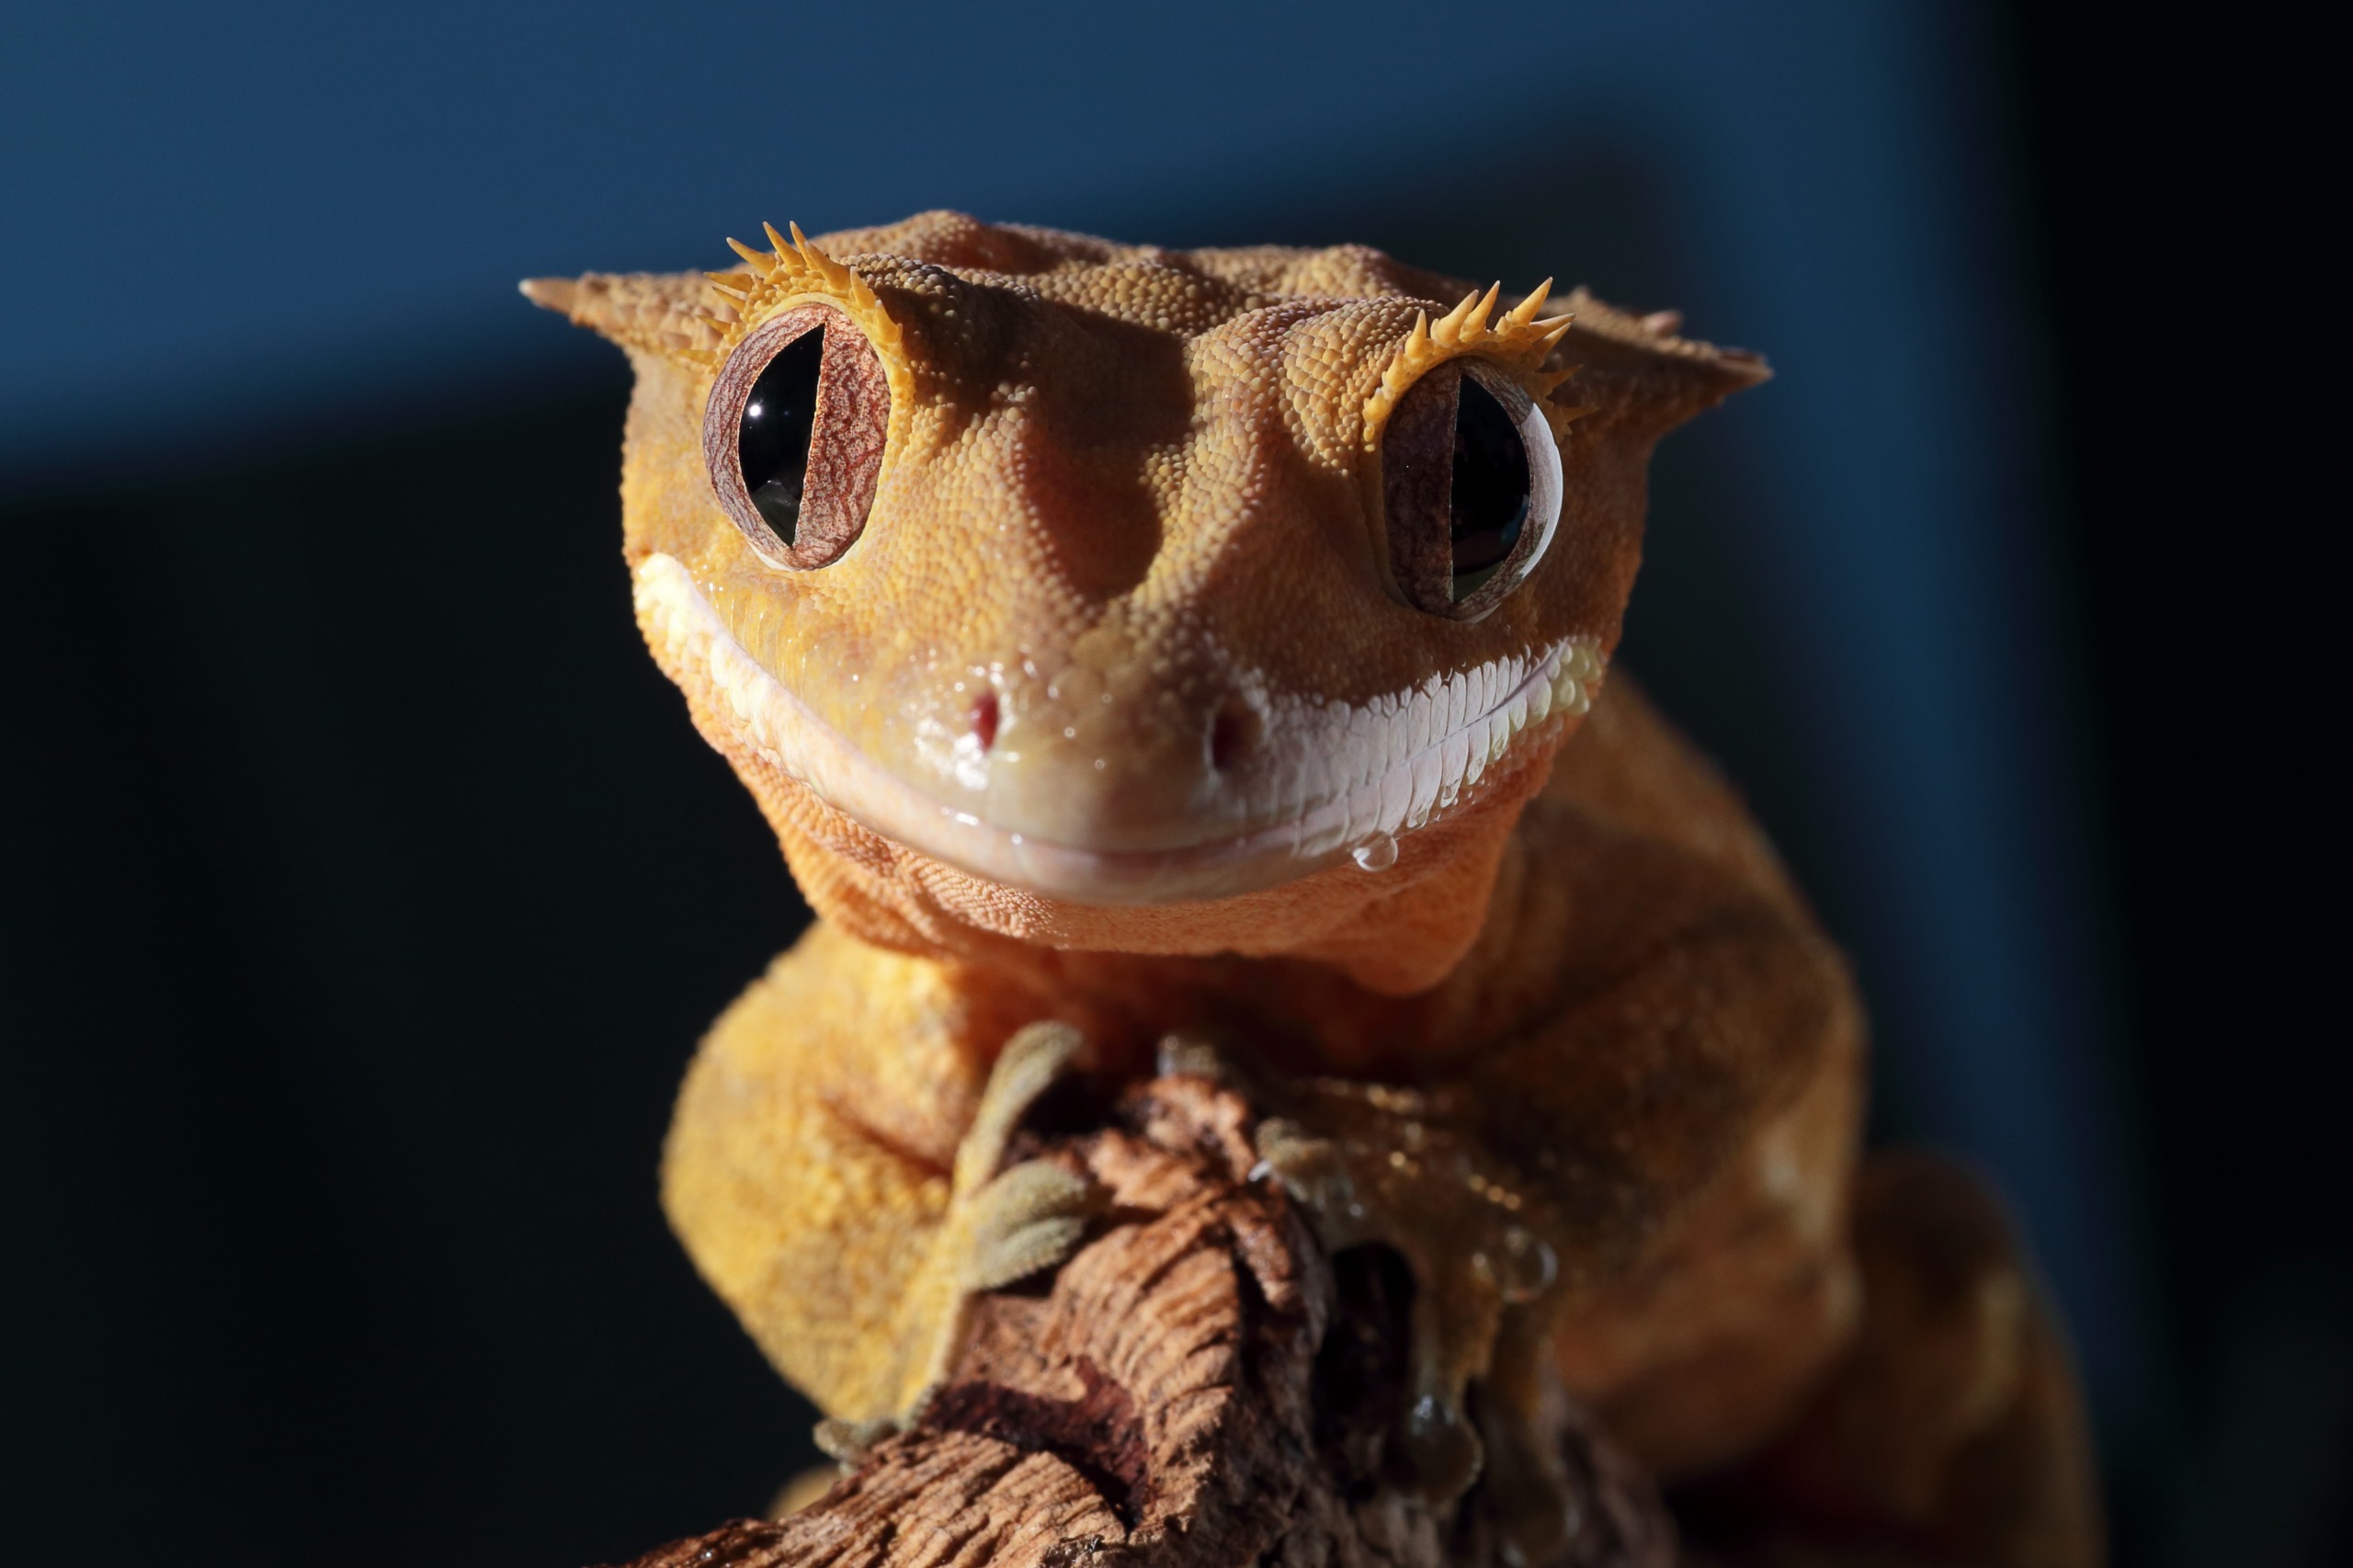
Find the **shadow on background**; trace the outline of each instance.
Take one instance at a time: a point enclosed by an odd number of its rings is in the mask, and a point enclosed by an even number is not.
[[[696,1036],[806,918],[764,825],[637,644],[617,549],[620,357],[516,315],[480,350],[448,334],[406,357],[379,348],[262,419],[208,406],[199,372],[11,426],[17,477],[0,495],[15,560],[0,733],[6,734],[8,1323],[6,1389],[10,1556],[71,1550],[97,1528],[160,1532],[181,1562],[574,1563],[620,1556],[755,1507],[812,1453],[809,1419],[688,1267],[654,1209],[653,1170],[673,1090]],[[1879,39],[1847,66],[1945,92],[1971,158],[1922,172],[1987,226],[1963,263],[2018,274],[1990,296],[2047,301],[2001,324],[1998,517],[1995,631],[2035,690],[1990,660],[2035,809],[1959,851],[2020,860],[2064,985],[2020,992],[2058,1064],[2010,1073],[2000,1028],[1955,1025],[1918,952],[1975,951],[1988,916],[1943,886],[1891,895],[1885,845],[1850,799],[1872,747],[1824,693],[1823,563],[1801,548],[1787,385],[1754,394],[1665,444],[1625,656],[1741,783],[1858,961],[1882,1036],[1876,1136],[1938,1138],[1991,1163],[2043,1248],[2094,1372],[2122,1562],[2321,1562],[2342,1545],[2353,1351],[2334,1046],[2316,895],[2336,790],[2301,689],[2241,673],[2320,665],[2319,574],[2282,569],[2318,488],[2322,402],[2239,390],[2294,372],[2268,326],[2190,303],[2196,276],[2244,277],[2226,235],[2270,231],[2275,267],[2299,265],[2258,187],[2222,179],[2233,146],[2169,107],[2190,63],[2152,54],[2113,70],[2104,35],[2038,17],[2006,36],[1929,28],[1930,68],[1834,5],[1803,8],[1814,40]],[[1062,192],[1009,211],[1010,174],[969,204],[1175,244],[1368,241],[1424,264],[1524,285],[1550,272],[1638,306],[1688,304],[1703,336],[1750,296],[1707,256],[1726,218],[1688,150],[1634,119],[1479,105],[1476,125],[1425,116],[1417,142],[1306,178],[1313,143],[1270,152],[1267,176]],[[1898,710],[1939,701],[1898,625],[1876,646]],[[2178,169],[2207,170],[2208,238],[2184,237],[2166,199]],[[711,222],[743,227],[778,181],[756,170]],[[1611,36],[1692,48],[1684,7]],[[585,267],[698,259],[597,253],[563,258]],[[2193,346],[2151,332],[2192,313]]]

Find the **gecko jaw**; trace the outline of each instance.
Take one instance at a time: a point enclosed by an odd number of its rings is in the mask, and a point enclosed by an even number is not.
[[[1374,765],[1282,819],[1195,843],[1150,849],[1105,849],[1058,842],[998,825],[917,789],[857,748],[740,646],[685,567],[672,556],[654,552],[635,569],[635,597],[640,619],[659,659],[688,689],[699,691],[745,750],[846,816],[886,838],[981,878],[1079,904],[1115,906],[1205,901],[1258,891],[1332,865],[1353,851],[1358,865],[1374,870],[1394,858],[1395,840],[1472,802],[1527,733],[1581,716],[1589,707],[1603,667],[1596,640],[1573,637],[1533,657],[1485,669],[1485,682],[1449,683],[1390,705],[1390,733],[1440,732],[1419,745],[1339,743],[1318,760],[1374,759]],[[1450,724],[1434,715],[1464,711],[1463,697],[1474,688],[1501,693]]]

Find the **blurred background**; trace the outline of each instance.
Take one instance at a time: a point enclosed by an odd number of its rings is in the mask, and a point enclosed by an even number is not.
[[[2324,639],[2344,577],[2313,557],[2341,523],[2342,328],[2319,232],[2345,187],[2310,44],[2241,10],[2188,32],[2027,4],[1562,5],[1445,16],[1396,4],[1088,6],[480,5],[120,4],[0,18],[0,518],[12,543],[0,642],[5,1336],[0,1336],[0,1550],[17,1562],[152,1536],[174,1562],[572,1564],[622,1557],[751,1509],[810,1457],[809,1416],[695,1278],[655,1210],[653,1170],[672,1091],[700,1029],[806,918],[767,831],[637,644],[617,543],[621,357],[514,296],[524,275],[715,265],[765,218],[821,232],[940,206],[1170,244],[1357,240],[1513,289],[1551,274],[1770,356],[1779,377],[1667,442],[1625,657],[1743,786],[1859,965],[1878,1035],[1873,1134],[1963,1153],[2004,1191],[2071,1326],[2094,1405],[2123,1563],[2345,1562],[2353,1429],[2353,1286],[2337,956],[2344,842]]]

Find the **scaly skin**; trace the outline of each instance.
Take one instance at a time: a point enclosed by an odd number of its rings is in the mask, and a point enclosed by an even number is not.
[[[1668,1478],[1717,1469],[1762,1449],[1829,1387],[1866,1309],[1847,1230],[1860,1107],[1861,1022],[1845,971],[1736,798],[1620,676],[1601,683],[1637,565],[1649,449],[1670,427],[1764,375],[1760,365],[1576,296],[1453,307],[1466,288],[1362,248],[1169,252],[938,214],[755,254],[713,293],[701,277],[600,276],[526,285],[532,297],[618,341],[636,369],[623,480],[625,547],[647,641],[707,737],[756,796],[820,921],[719,1020],[683,1087],[664,1166],[665,1206],[696,1263],[786,1377],[849,1424],[908,1411],[936,1371],[965,1290],[1051,1253],[1058,1204],[1000,1185],[993,1220],[958,1158],[1004,1042],[1040,1018],[1075,1025],[1099,1074],[1145,1074],[1165,1037],[1209,1041],[1274,1087],[1268,1158],[1326,1221],[1327,1240],[1395,1244],[1421,1278],[1419,1392],[1404,1443],[1436,1493],[1466,1484],[1481,1454],[1458,1427],[1465,1384],[1483,1381],[1490,1482],[1542,1501],[1545,1483],[1511,1447],[1552,1367]],[[702,426],[722,364],[762,324],[815,303],[863,332],[889,384],[887,439],[864,532],[832,562],[799,570],[755,549],[715,495]],[[1416,378],[1461,358],[1521,389],[1561,460],[1559,533],[1528,578],[1477,620],[1414,608],[1382,531],[1384,428]],[[2097,1532],[2076,1490],[2045,1487],[2036,1505],[2064,1551],[2018,1561],[2085,1561]],[[1969,1433],[2009,1412],[1977,1386]],[[1989,1368],[2019,1363],[2016,1335],[1984,1350]]]

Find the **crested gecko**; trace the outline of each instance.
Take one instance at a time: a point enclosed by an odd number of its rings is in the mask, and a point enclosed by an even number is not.
[[[636,375],[622,460],[624,544],[641,630],[699,730],[753,791],[818,920],[716,1023],[683,1086],[663,1162],[663,1203],[696,1265],[782,1374],[822,1406],[836,1447],[909,1417],[949,1361],[968,1296],[1053,1265],[1085,1232],[1094,1195],[1042,1162],[1000,1169],[1012,1124],[1055,1077],[1233,1063],[1265,1086],[1264,1168],[1305,1203],[1329,1246],[1391,1245],[1415,1274],[1413,1374],[1394,1440],[1404,1469],[1429,1496],[1496,1491],[1516,1561],[1542,1562],[1567,1529],[1543,1458],[1520,1438],[1556,1378],[1665,1479],[1743,1475],[1793,1510],[2010,1562],[2089,1562],[2098,1539],[2063,1353],[1966,1178],[1918,1163],[1858,1179],[1864,1029],[1846,968],[1733,791],[1610,662],[1639,558],[1649,452],[1669,428],[1767,376],[1763,363],[1588,298],[1472,289],[1364,247],[1170,250],[938,213],[812,240],[771,229],[725,273],[533,279],[524,292],[626,349]],[[2014,1482],[2016,1528],[1985,1545],[1984,1472]]]

